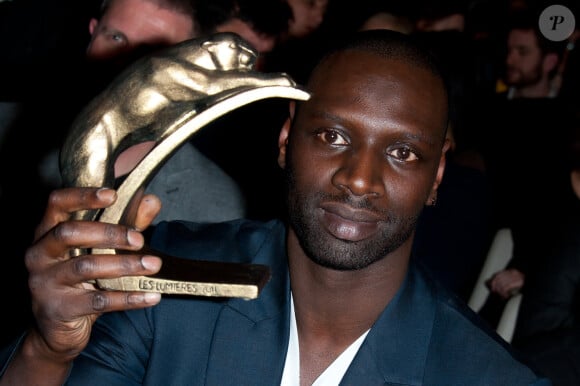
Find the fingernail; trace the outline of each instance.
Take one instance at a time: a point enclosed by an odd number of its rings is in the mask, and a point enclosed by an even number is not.
[[[96,194],[99,199],[103,201],[109,201],[109,202],[113,200],[115,193],[115,191],[109,188],[104,187],[97,190]]]
[[[161,295],[160,293],[148,292],[144,294],[143,299],[145,303],[152,304],[158,303],[161,299]]]
[[[143,267],[149,270],[154,270],[159,269],[160,265],[160,259],[156,257],[152,256],[143,256],[141,260]]]
[[[138,247],[142,245],[143,240],[142,236],[138,231],[130,230],[129,229],[127,237],[130,244]]]

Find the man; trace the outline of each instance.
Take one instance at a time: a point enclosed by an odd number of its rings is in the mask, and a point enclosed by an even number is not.
[[[124,68],[128,60],[134,59],[145,52],[158,48],[175,44],[200,35],[199,27],[195,20],[195,10],[191,1],[175,0],[152,1],[134,0],[103,0],[99,18],[91,18],[89,25],[89,30],[91,37],[86,53],[87,58],[94,61],[99,61],[120,63]]]
[[[205,34],[217,32],[234,32],[241,36],[252,45],[261,54],[269,52],[275,47],[279,40],[287,31],[292,15],[292,10],[285,0],[204,0],[196,2],[196,17],[200,26],[201,32]]]
[[[415,30],[424,32],[433,31],[455,31],[464,32],[466,19],[468,8],[468,4],[462,0],[458,0],[435,1],[432,0],[428,1],[420,1],[418,5],[419,10],[415,22]]]
[[[559,91],[554,81],[560,60],[561,50],[560,44],[549,41],[540,32],[537,19],[533,13],[526,11],[521,11],[514,16],[510,23],[507,39],[507,51],[505,61],[505,73],[503,79],[507,88],[507,98],[536,98],[555,97]]]
[[[316,59],[327,41],[328,36],[325,36],[323,26],[331,5],[329,0],[285,0],[290,8],[290,17],[287,28],[279,37],[279,41],[272,50],[264,55],[263,68],[267,71],[280,71],[288,73],[299,82],[303,82],[315,63]],[[345,31],[344,20],[340,20],[338,31]],[[345,18],[350,19],[350,15]],[[295,59],[300,56],[300,60]]]
[[[513,12],[508,22],[504,81],[507,89],[494,97],[493,104],[482,104],[483,119],[481,128],[476,130],[482,133],[483,155],[487,174],[491,180],[493,206],[496,228],[506,227],[511,229],[514,240],[514,256],[506,268],[494,274],[487,283],[492,295],[480,313],[494,325],[506,300],[524,288],[527,274],[537,269],[536,264],[545,255],[552,244],[550,235],[556,229],[545,225],[558,221],[566,209],[559,198],[562,191],[568,188],[566,166],[560,149],[567,147],[565,131],[570,111],[558,97],[558,88],[554,86],[563,46],[562,42],[552,42],[542,35],[538,25],[539,13],[533,8]],[[527,183],[541,177],[543,184],[534,188],[534,195],[542,197],[542,201],[550,205],[549,209],[539,209],[536,198],[529,195]],[[551,145],[546,148],[546,130],[549,126]],[[534,212],[528,212],[534,206]],[[542,158],[536,157],[541,152]]]
[[[391,31],[364,31],[334,50],[315,68],[306,87],[312,96],[309,101],[291,106],[290,115],[280,131],[278,161],[288,177],[288,225],[278,221],[259,223],[244,220],[210,225],[162,222],[152,235],[151,245],[171,254],[201,259],[269,264],[274,275],[257,300],[163,298],[157,293],[108,292],[92,288],[86,283],[96,278],[154,274],[160,269],[160,258],[135,254],[108,256],[89,255],[68,259],[69,248],[106,246],[126,250],[138,250],[144,243],[139,231],[148,225],[161,204],[151,196],[141,202],[134,229],[96,222],[66,222],[71,211],[108,206],[116,199],[111,189],[69,189],[55,192],[26,257],[37,323],[10,352],[0,384],[64,384],[121,384],[296,385],[471,384],[550,385],[510,354],[509,347],[477,322],[464,304],[458,302],[409,261],[415,225],[422,208],[433,201],[445,167],[447,112],[447,95],[442,77],[430,58],[407,36]]]
[[[290,21],[286,39],[303,39],[310,36],[320,27],[324,20],[329,4],[329,0],[287,0],[291,8],[293,17]]]

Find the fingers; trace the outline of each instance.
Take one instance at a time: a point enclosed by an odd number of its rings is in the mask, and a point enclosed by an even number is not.
[[[25,260],[29,269],[33,268],[34,261],[43,264],[48,262],[44,259],[54,259],[59,260],[66,259],[72,249],[83,248],[109,248],[131,250],[137,250],[143,247],[144,241],[143,236],[138,232],[121,225],[117,225],[98,222],[82,221],[70,221],[59,223],[43,235],[36,243],[29,247],[26,253]]]
[[[57,305],[50,307],[45,306],[50,303],[46,301],[35,302],[43,305],[42,314],[37,313],[37,319],[45,322],[45,326],[56,325],[55,323],[62,325],[69,325],[78,323],[79,320],[90,318],[91,325],[97,317],[105,313],[110,312],[128,310],[134,310],[142,308],[151,307],[158,304],[161,300],[161,294],[154,292],[131,292],[78,289],[74,292],[68,289],[68,292],[62,292],[52,296],[58,296],[60,302],[66,306]]]
[[[106,291],[92,291],[87,293],[87,299],[80,297],[75,297],[74,301],[78,302],[81,308],[86,307],[86,309],[81,310],[82,314],[101,313],[125,310],[143,308],[153,306],[159,303],[161,299],[161,293],[143,292],[128,292]]]
[[[103,188],[64,188],[52,192],[49,197],[47,208],[41,221],[35,231],[35,241],[37,240],[49,230],[59,223],[68,220],[73,212],[85,209],[97,209],[106,207],[112,204],[116,199],[116,193],[113,189]]]
[[[161,202],[157,196],[150,194],[146,194],[148,195],[144,195],[139,204],[138,208],[137,215],[134,220],[133,227],[137,230],[141,231],[148,227],[154,219],[161,209]]]
[[[90,209],[100,209],[105,208],[113,204],[117,198],[117,194],[115,190],[106,188],[64,188],[52,192],[49,198],[47,208],[42,219],[35,232],[35,241],[58,224],[68,220],[74,212]],[[158,197],[151,194],[147,194],[142,197],[136,205],[137,209],[136,214],[128,217],[132,220],[129,225],[139,230],[143,230],[149,226],[161,209],[161,203]]]
[[[78,317],[112,311],[145,307],[157,304],[160,299],[160,295],[137,292],[128,292],[106,291],[83,285],[89,281],[126,276],[133,276],[150,275],[159,271],[162,262],[158,257],[138,254],[115,254],[113,255],[84,255],[50,265],[34,267],[29,271],[29,286],[34,304],[42,307],[44,315],[47,319],[58,320],[71,320]]]
[[[106,255],[86,255],[73,258],[54,266],[55,268],[49,275],[57,285],[71,286],[90,281],[127,276],[135,276],[150,275],[158,272],[162,264],[160,258],[153,256],[146,256],[135,254],[122,254]],[[31,282],[35,279],[34,272],[37,271],[32,271],[30,277]],[[37,283],[42,287],[43,283]]]

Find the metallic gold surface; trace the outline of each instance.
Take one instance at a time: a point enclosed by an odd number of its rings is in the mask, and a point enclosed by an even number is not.
[[[146,247],[141,253],[157,255],[163,259],[163,265],[159,273],[152,276],[125,277],[121,280],[114,280],[102,279],[98,281],[99,286],[103,289],[133,291],[158,292],[169,294],[220,297],[237,297],[247,299],[256,298],[271,276],[269,268],[265,265],[193,260],[178,258],[150,250]]]
[[[91,210],[77,212],[74,218],[112,223],[124,223],[133,199],[162,163],[182,144],[205,125],[238,108],[256,101],[274,97],[306,101],[310,96],[284,73],[262,73],[254,70],[257,55],[254,49],[235,34],[221,33],[207,38],[190,40],[140,60],[118,76],[108,88],[91,101],[75,120],[61,150],[60,168],[64,186],[115,187],[114,165],[119,154],[133,145],[147,141],[155,141],[156,145],[136,166],[118,187],[118,199],[114,205],[101,211]],[[256,297],[264,283],[262,276],[251,283],[224,282],[220,280],[209,282],[197,281],[195,285],[210,289],[183,293],[206,296],[223,296],[249,298]],[[176,293],[171,288],[185,288],[193,282],[171,283],[172,277],[157,278],[140,277],[96,281],[102,288],[146,291],[138,284],[158,280],[152,286],[164,293]],[[108,249],[94,249],[92,253],[116,253]],[[241,270],[252,268],[239,264]],[[270,273],[261,269],[262,275]]]

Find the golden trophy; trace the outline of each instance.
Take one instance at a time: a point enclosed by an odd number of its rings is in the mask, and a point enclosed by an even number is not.
[[[88,210],[75,213],[75,219],[121,224],[130,216],[130,205],[134,198],[142,194],[142,188],[163,162],[181,145],[201,128],[233,110],[259,100],[276,97],[297,100],[306,100],[311,96],[300,87],[285,73],[266,73],[253,70],[257,57],[256,51],[237,35],[230,33],[220,33],[207,37],[189,40],[139,60],[125,70],[101,93],[92,100],[75,119],[61,150],[60,167],[64,185],[80,187],[116,187],[119,197],[113,205],[102,210]],[[259,265],[187,260],[148,251],[163,258],[163,269],[155,276],[124,277],[117,279],[100,279],[95,282],[101,288],[115,290],[144,291],[201,296],[256,298],[270,276],[269,267]],[[124,179],[119,186],[115,186],[114,162],[120,154],[130,146],[154,140],[155,145]],[[93,249],[91,253],[116,253],[109,249]]]

